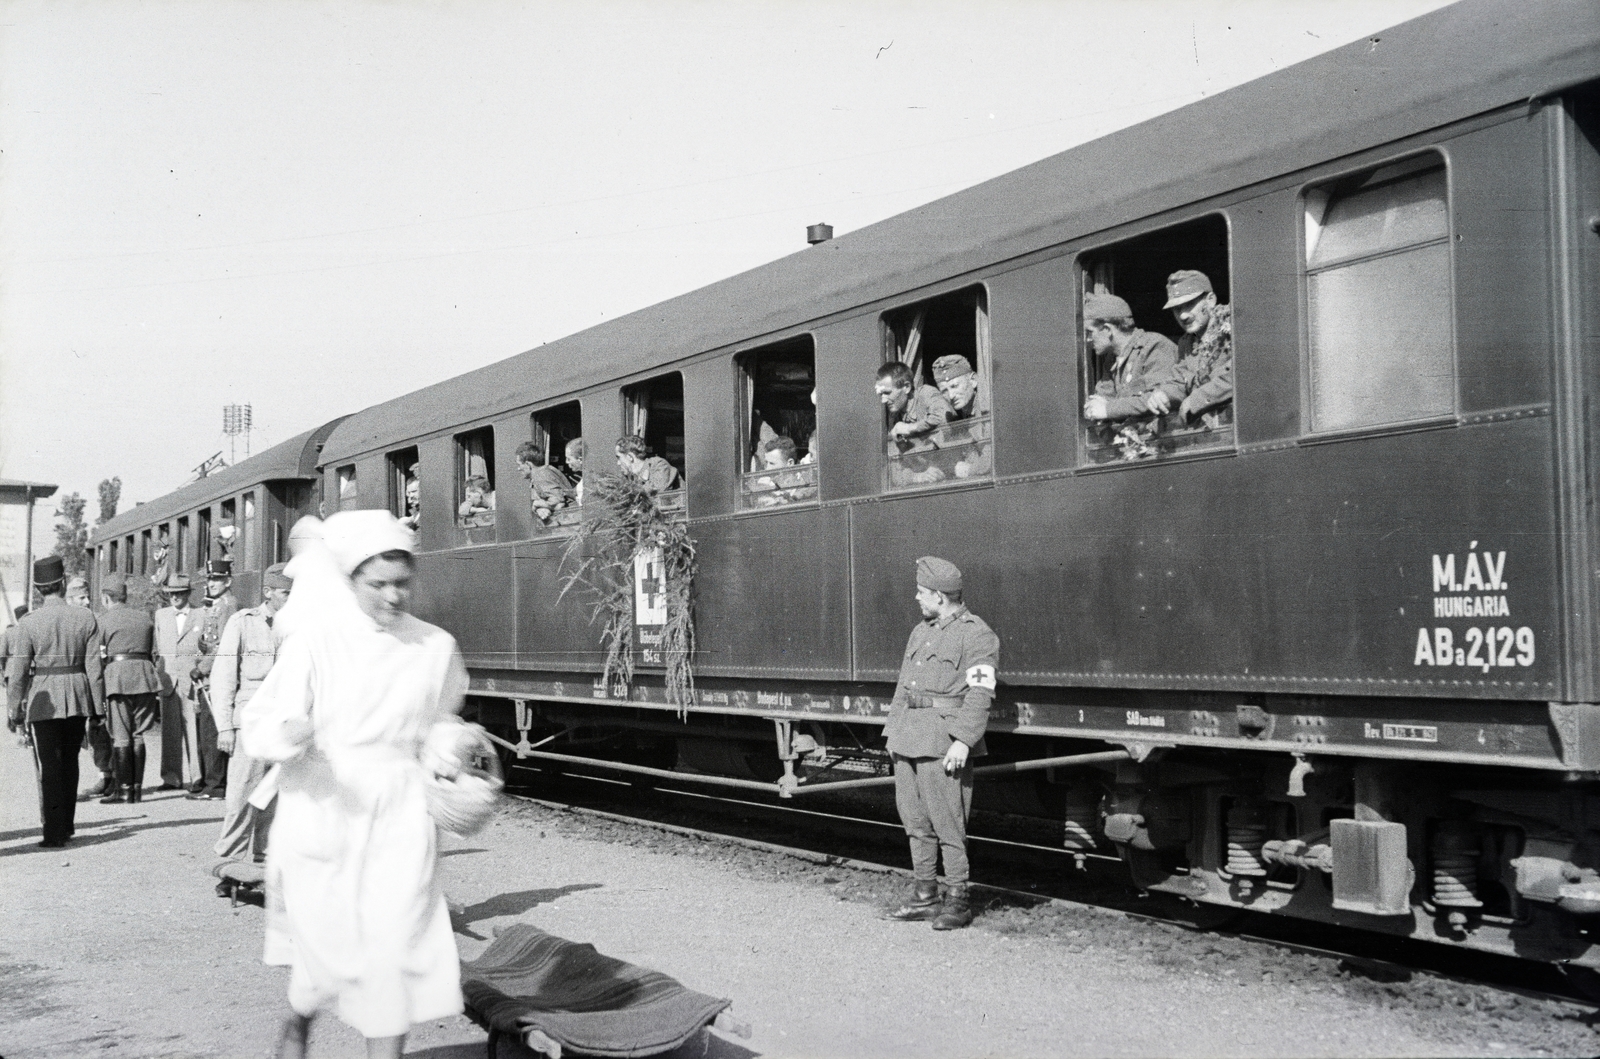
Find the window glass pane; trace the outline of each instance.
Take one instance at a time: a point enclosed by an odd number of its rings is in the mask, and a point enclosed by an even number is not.
[[[1313,270],[1354,257],[1371,255],[1445,237],[1448,231],[1445,170],[1441,167],[1421,174],[1368,189],[1356,189],[1332,201],[1319,225],[1314,215],[1309,218],[1308,264]]]
[[[1313,430],[1332,431],[1446,415],[1454,411],[1455,381],[1451,317],[1449,249],[1445,243],[1436,244],[1328,270],[1308,277]]]
[[[347,465],[337,469],[338,497],[338,509],[354,508],[358,497],[358,485],[355,465]]]

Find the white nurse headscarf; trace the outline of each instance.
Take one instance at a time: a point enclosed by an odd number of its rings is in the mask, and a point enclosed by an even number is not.
[[[349,576],[366,560],[389,551],[416,552],[415,536],[388,511],[368,509],[336,513],[328,518],[322,525],[323,542],[342,573]]]

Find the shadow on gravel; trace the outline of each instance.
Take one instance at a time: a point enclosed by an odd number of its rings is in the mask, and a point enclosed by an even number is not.
[[[585,883],[558,887],[506,893],[460,909],[452,909],[450,914],[453,931],[474,940],[488,940],[470,929],[472,924],[487,919],[508,916],[518,916],[539,905],[553,901],[574,892],[602,888],[602,883]]]
[[[448,857],[489,852],[484,848],[461,848],[441,852],[439,855],[440,859]]]
[[[61,854],[117,840],[141,831],[179,827],[186,827],[199,824],[220,825],[224,818],[219,816],[171,821],[153,822],[139,825],[116,827],[107,834],[75,835],[64,848],[45,849],[33,844],[0,849],[0,858],[35,853]],[[84,824],[85,829],[106,827],[111,822],[100,821]],[[41,833],[36,829],[20,833],[24,835]]]
[[[23,829],[0,832],[0,842],[27,837],[37,837],[41,835],[42,831],[40,827],[33,827]],[[108,826],[126,821],[148,819],[144,814],[122,817],[90,823],[85,822],[83,826],[88,827],[99,827]]]

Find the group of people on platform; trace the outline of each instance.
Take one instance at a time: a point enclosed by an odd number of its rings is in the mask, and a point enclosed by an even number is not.
[[[103,805],[143,801],[148,741],[160,729],[159,791],[184,791],[191,800],[225,800],[224,825],[214,847],[223,859],[263,859],[270,813],[249,806],[245,798],[262,770],[237,746],[238,715],[270,669],[276,652],[272,617],[287,599],[290,582],[281,563],[263,573],[263,604],[241,610],[232,592],[231,560],[218,559],[208,562],[204,603],[194,607],[190,579],[170,572],[162,586],[168,604],[154,612],[129,603],[129,578],[110,574],[102,583],[97,614],[85,578],[66,578],[61,558],[49,555],[35,563],[32,577],[41,602],[31,613],[20,607],[0,646],[0,671],[5,675],[8,727],[27,734],[39,772],[43,847],[63,847],[74,832],[76,802],[98,799]],[[100,780],[78,793],[78,749],[87,742]]]

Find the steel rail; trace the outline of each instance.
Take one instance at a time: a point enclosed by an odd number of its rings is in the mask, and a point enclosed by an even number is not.
[[[895,782],[894,775],[825,782],[808,785],[791,785],[684,772],[595,758],[522,748],[490,733],[486,733],[489,739],[515,753],[519,759],[529,758],[594,767],[634,774],[716,786],[773,793],[785,798],[801,794],[825,791],[847,790],[889,785]],[[1133,756],[1126,750],[1110,750],[977,767],[972,770],[972,776],[1007,774],[1061,767],[1127,760]]]

